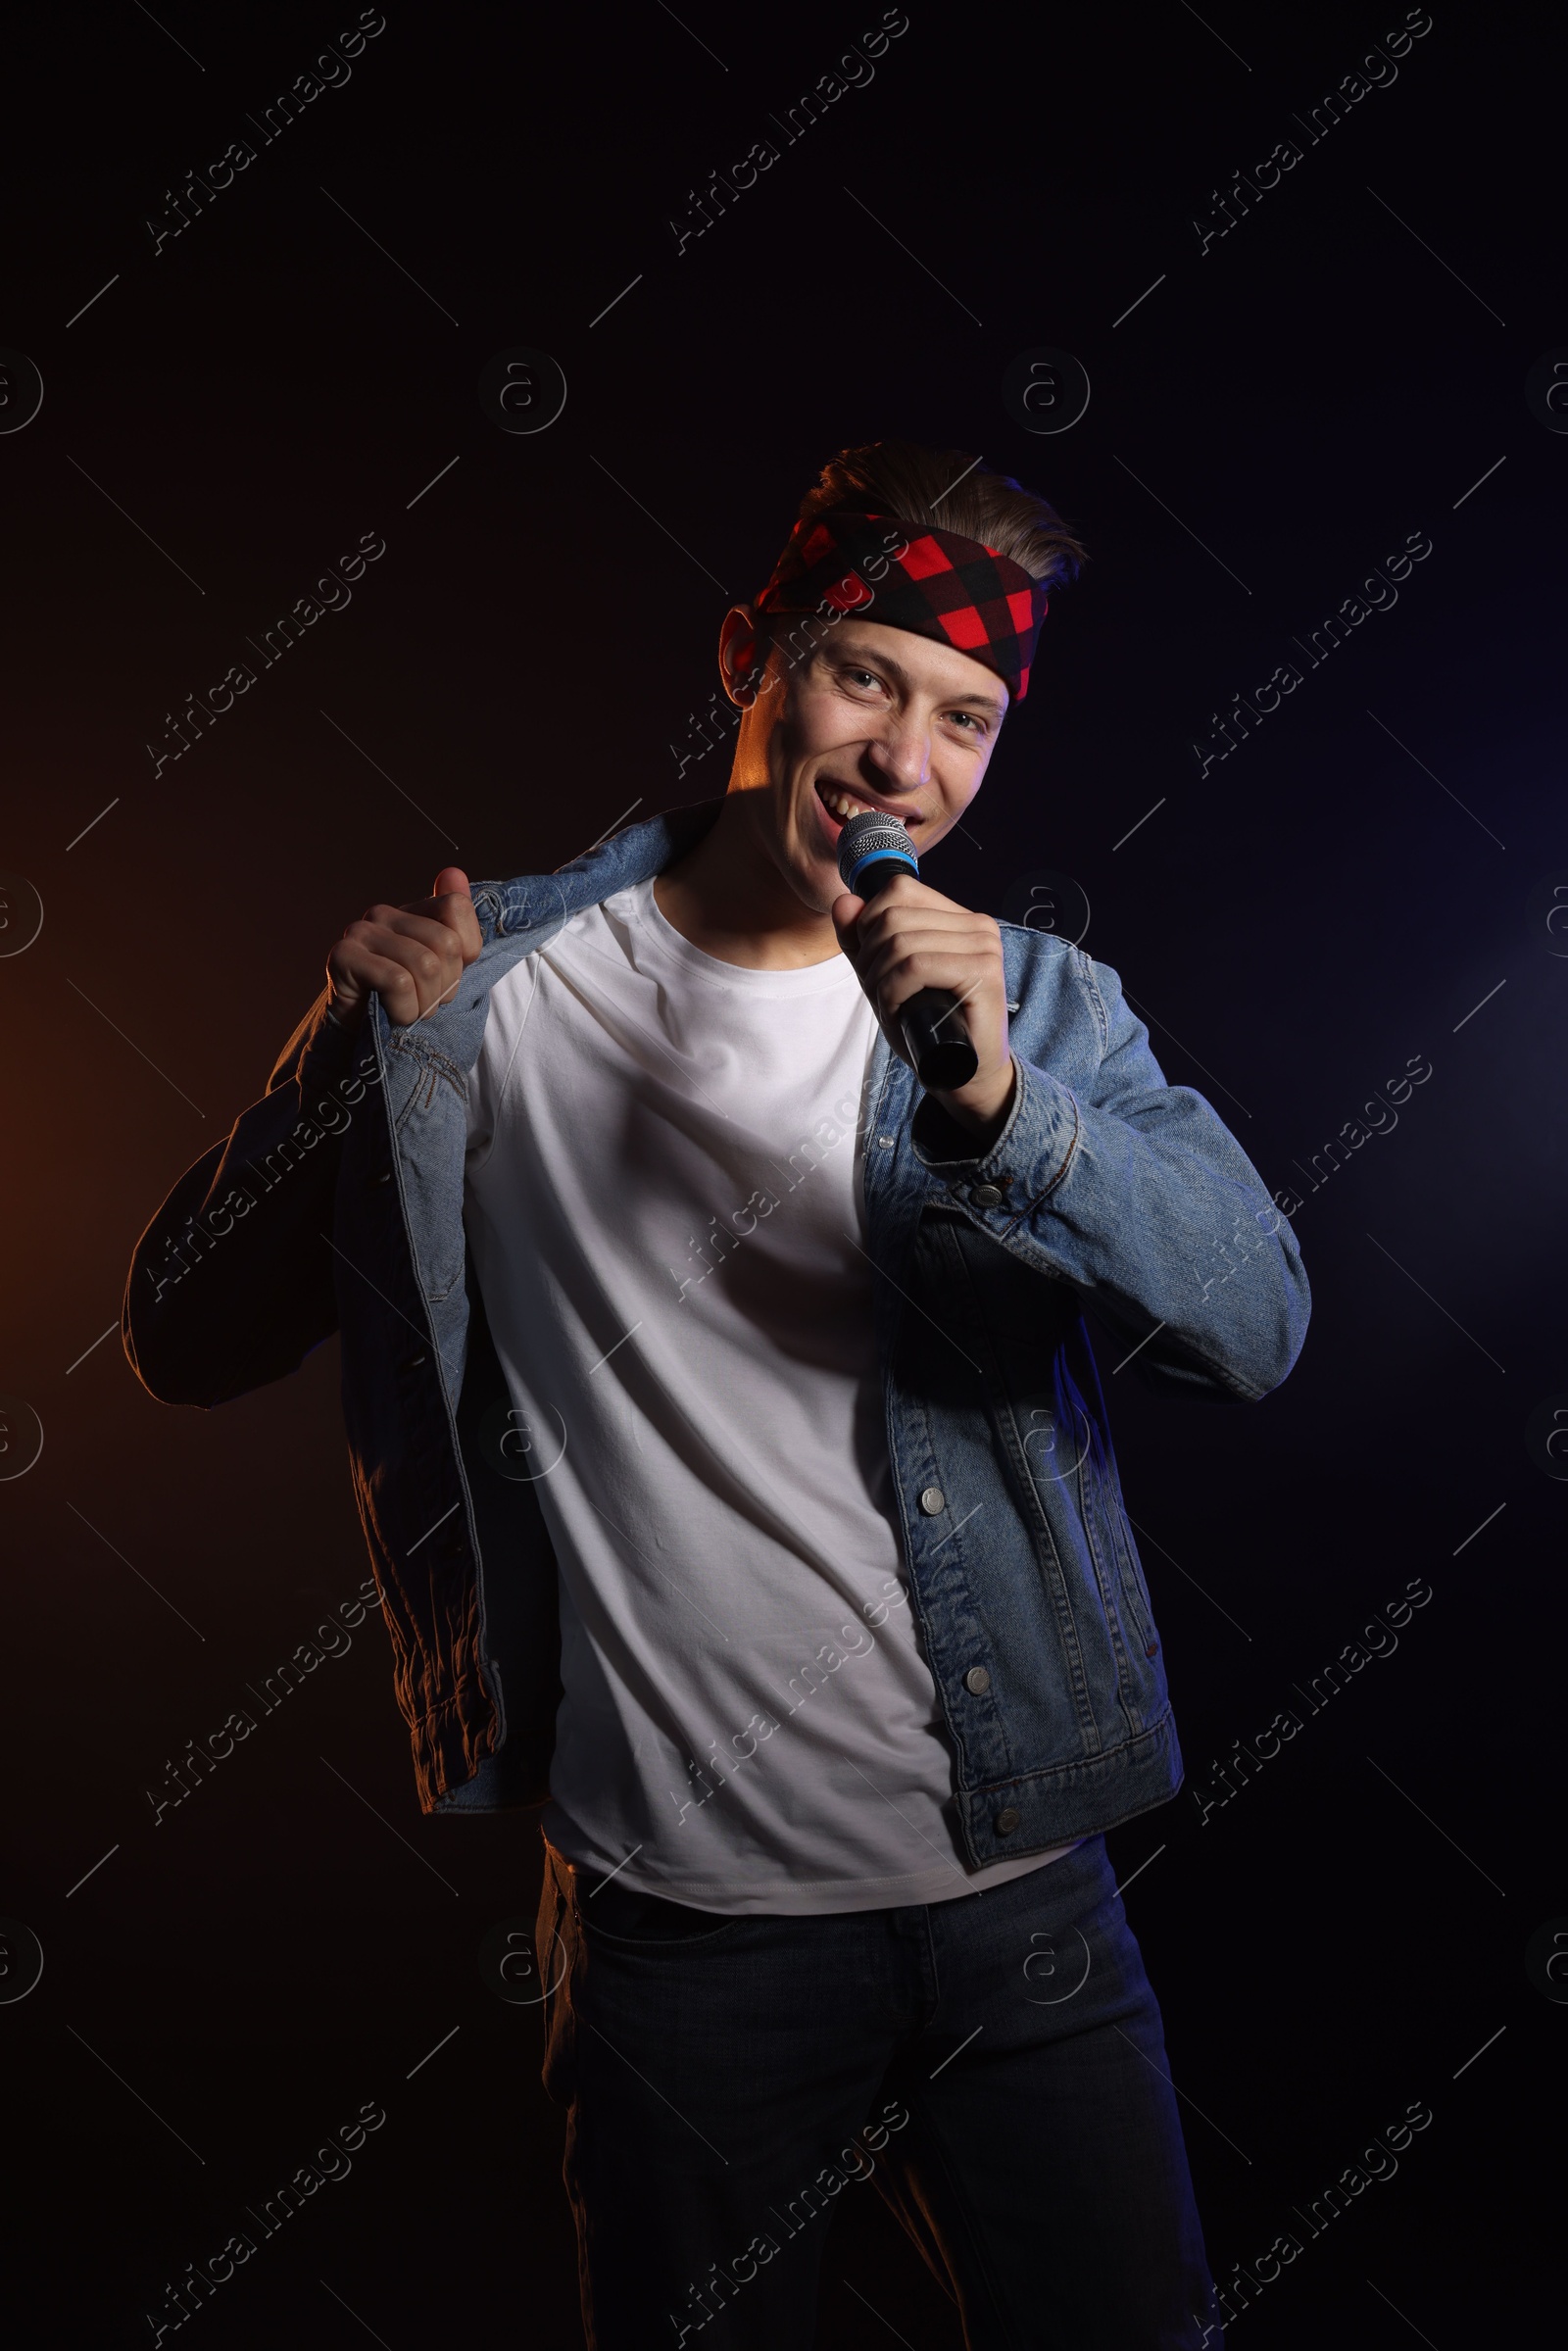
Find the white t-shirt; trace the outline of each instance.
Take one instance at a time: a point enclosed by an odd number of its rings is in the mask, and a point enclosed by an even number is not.
[[[846,957],[789,970],[740,968],[696,950],[659,912],[649,880],[580,914],[496,984],[470,1096],[466,1220],[488,1316],[559,1564],[564,1688],[544,1828],[569,1861],[634,1888],[716,1911],[820,1913],[933,1902],[1004,1882],[1054,1856],[1034,1854],[970,1872],[954,1829],[952,1760],[910,1608],[892,1500],[858,1161],[861,1096],[875,1031],[872,1013]]]

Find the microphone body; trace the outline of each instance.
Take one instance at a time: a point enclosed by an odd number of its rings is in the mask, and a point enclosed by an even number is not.
[[[956,999],[949,990],[923,989],[902,1006],[898,1016],[906,1047],[922,1086],[928,1091],[951,1091],[966,1084],[977,1074],[978,1058]],[[901,872],[918,878],[918,861],[907,832],[898,820],[877,810],[850,818],[843,828],[838,847],[839,871],[846,890],[868,901]]]

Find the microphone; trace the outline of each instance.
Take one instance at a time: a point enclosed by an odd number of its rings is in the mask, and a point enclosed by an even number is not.
[[[951,992],[927,987],[906,1002],[897,1015],[906,1049],[922,1086],[928,1091],[950,1091],[965,1085],[977,1074],[978,1058],[956,999]],[[838,868],[846,890],[868,901],[902,872],[918,879],[918,861],[908,833],[897,819],[879,811],[868,811],[849,818],[838,843]]]

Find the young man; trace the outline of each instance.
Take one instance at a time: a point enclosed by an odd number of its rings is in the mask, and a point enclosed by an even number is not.
[[[564,2107],[586,2334],[599,2351],[687,2344],[806,2351],[833,2199],[872,2178],[958,2305],[972,2350],[1170,2351],[1219,2337],[1157,2012],[1105,1858],[1103,1831],[1169,1798],[1182,1777],[1152,1611],[1126,1517],[1083,1306],[1092,1304],[1116,1354],[1172,1394],[1258,1398],[1288,1374],[1303,1339],[1308,1297],[1293,1236],[1241,1150],[1200,1096],[1166,1085],[1112,972],[1054,938],[1003,927],[907,876],[864,904],[841,885],[835,844],[858,808],[897,815],[921,856],[963,816],[1028,674],[1050,586],[1075,575],[1080,549],[1046,503],[955,454],[879,443],[829,465],[762,595],[724,620],[720,671],[741,715],[726,797],[624,831],[556,874],[476,886],[449,867],[426,902],[371,907],[329,954],[327,986],[231,1136],[186,1175],[140,1243],[126,1299],[126,1347],[154,1395],[208,1406],[286,1372],[336,1327],[354,1465],[425,1810],[549,1800],[537,1952],[547,1997],[546,2085]],[[960,997],[979,1068],[960,1089],[923,1096],[903,1054],[898,1007],[926,986]]]

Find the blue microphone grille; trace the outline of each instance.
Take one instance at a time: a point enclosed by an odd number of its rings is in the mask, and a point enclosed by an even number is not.
[[[866,867],[875,860],[891,860],[918,879],[918,859],[907,832],[898,820],[880,811],[869,811],[850,818],[844,827],[838,846],[838,868],[846,889],[857,895],[863,895],[859,883]]]

